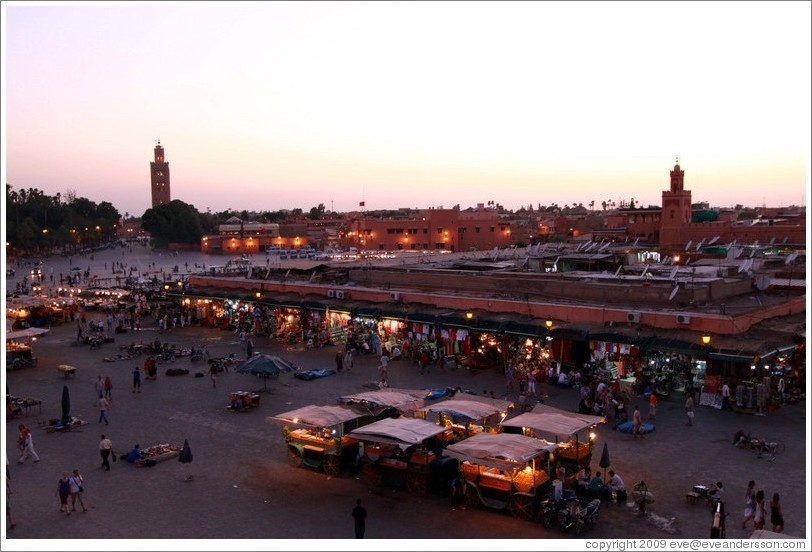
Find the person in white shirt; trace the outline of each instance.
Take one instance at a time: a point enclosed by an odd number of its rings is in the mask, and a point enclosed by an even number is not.
[[[730,409],[730,388],[726,381],[722,387],[722,399],[721,410]]]

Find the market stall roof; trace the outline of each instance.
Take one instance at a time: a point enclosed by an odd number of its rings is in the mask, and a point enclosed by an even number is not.
[[[317,427],[332,427],[362,417],[362,415],[344,406],[336,405],[322,406],[314,405],[310,405],[301,408],[286,412],[267,418],[266,421],[275,420],[306,426]]]
[[[394,408],[400,411],[414,411],[424,406],[426,397],[428,396],[429,392],[425,390],[412,390],[391,388],[340,396],[338,399],[339,403],[358,407],[376,415],[387,408]]]
[[[30,327],[23,329],[6,332],[6,340],[21,339],[35,337],[49,333],[51,329],[45,328]]]
[[[402,418],[386,418],[351,431],[348,436],[365,441],[392,444],[407,448],[418,444],[429,438],[444,432],[445,428],[437,424],[421,419],[400,417]]]
[[[461,461],[466,461],[499,469],[508,470],[521,466],[546,451],[553,451],[557,448],[555,444],[522,435],[502,433],[496,434],[483,432],[451,445],[444,450],[446,454]]]
[[[477,399],[487,399],[487,401],[471,399],[464,396],[458,399],[451,399],[444,401],[422,408],[421,411],[432,412],[441,412],[446,413],[452,416],[466,418],[470,420],[481,419],[502,412],[506,412],[512,406],[511,402],[494,399],[488,399],[485,397],[477,397]]]
[[[568,438],[573,435],[596,424],[605,422],[605,417],[581,414],[559,409],[543,404],[537,404],[531,412],[524,413],[510,419],[503,421],[501,425],[507,427],[527,427],[531,429],[537,434],[541,434],[545,437],[558,438]]]

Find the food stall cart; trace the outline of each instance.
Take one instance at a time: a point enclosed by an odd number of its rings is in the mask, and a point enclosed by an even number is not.
[[[556,448],[555,444],[523,435],[502,433],[496,434],[483,432],[447,447],[445,453],[460,461],[460,472],[465,482],[464,501],[467,506],[473,508],[483,505],[493,509],[508,510],[516,519],[529,520],[534,516],[541,500],[550,488],[549,478],[541,465],[541,458]]]
[[[311,405],[280,414],[268,419],[298,426],[291,430],[286,424],[282,429],[287,445],[288,457],[292,466],[305,466],[324,470],[330,476],[340,475],[341,468],[354,465],[358,448],[358,441],[347,435],[348,431],[369,422],[373,419],[347,407],[338,405],[323,406]]]
[[[380,418],[388,414],[400,414],[412,417],[416,411],[425,405],[426,400],[430,400],[430,391],[424,390],[415,390],[391,388],[377,390],[341,396],[337,399],[339,403],[350,407],[357,411]]]
[[[593,433],[583,436],[578,435],[605,421],[605,417],[581,414],[559,409],[543,404],[537,404],[532,411],[504,420],[501,425],[507,433],[511,429],[522,431],[524,435],[555,440],[557,447],[556,455],[559,461],[571,472],[576,472],[582,468],[590,465],[594,444]]]
[[[145,448],[140,450],[140,458],[134,461],[134,465],[137,467],[152,466],[159,462],[178,457],[181,451],[180,446],[168,443],[162,443]]]
[[[460,395],[459,398],[454,398],[438,402],[420,409],[415,413],[415,417],[426,419],[431,419],[433,414],[437,414],[437,422],[447,429],[440,437],[446,443],[458,441],[484,431],[498,432],[499,424],[504,420],[513,404],[512,402],[482,396],[468,395]]]
[[[11,369],[16,369],[29,366],[36,366],[38,360],[33,354],[31,343],[39,336],[49,333],[50,329],[30,327],[18,330],[7,331],[6,336],[6,366]]]
[[[386,418],[351,431],[349,435],[365,443],[362,472],[364,479],[373,486],[383,485],[397,487],[405,487],[410,493],[422,497],[427,491],[431,464],[436,458],[435,447],[431,440],[447,430],[437,424],[422,419],[398,417],[400,418]]]

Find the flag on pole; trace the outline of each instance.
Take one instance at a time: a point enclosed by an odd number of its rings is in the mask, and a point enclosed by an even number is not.
[[[360,201],[359,204],[360,207],[364,207],[365,205],[365,201]]]

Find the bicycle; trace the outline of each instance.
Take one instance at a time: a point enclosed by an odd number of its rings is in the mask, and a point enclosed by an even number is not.
[[[764,456],[764,453],[769,453],[769,460],[774,461],[778,454],[782,454],[785,452],[786,448],[785,444],[780,441],[768,441],[761,439],[755,438],[751,440],[751,448],[757,449],[757,458],[761,460]]]

